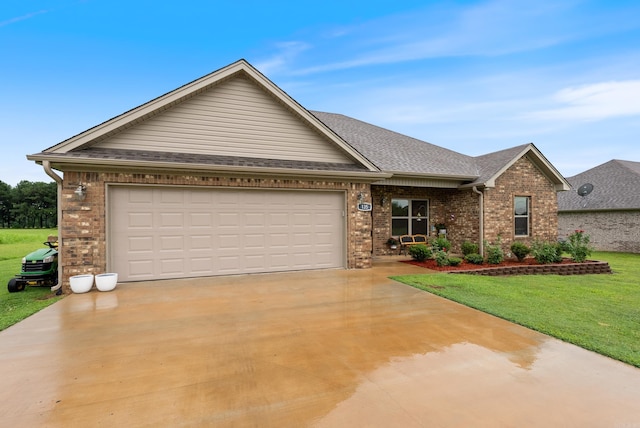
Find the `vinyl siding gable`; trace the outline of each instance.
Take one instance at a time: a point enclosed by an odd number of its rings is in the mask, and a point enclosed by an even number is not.
[[[234,76],[148,119],[95,144],[95,148],[120,149],[245,157],[268,159],[295,160],[352,164],[353,160],[334,144],[314,130],[291,111],[248,78],[240,76]]]

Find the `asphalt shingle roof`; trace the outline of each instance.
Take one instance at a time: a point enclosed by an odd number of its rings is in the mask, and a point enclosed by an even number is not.
[[[478,169],[475,164],[474,158],[410,137],[349,117],[339,114],[311,111],[314,115],[350,145],[372,162],[382,171],[427,174],[438,176],[450,176],[474,178],[478,176]]]
[[[474,158],[478,171],[478,177],[475,181],[479,183],[484,183],[496,175],[503,168],[528,146],[528,144],[524,144],[522,145],[480,156]]]
[[[558,193],[558,211],[608,210],[621,209],[640,209],[640,162],[636,162],[620,160],[613,160],[566,179],[572,186],[572,190]],[[578,188],[587,183],[593,184],[593,190],[589,195],[582,197],[577,194]]]

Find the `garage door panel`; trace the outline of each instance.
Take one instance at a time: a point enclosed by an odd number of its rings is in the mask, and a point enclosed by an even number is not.
[[[181,213],[175,212],[163,212],[159,214],[159,222],[158,227],[162,228],[175,227],[182,228],[184,224],[184,214],[180,212]]]
[[[127,249],[129,253],[138,252],[149,252],[153,251],[153,238],[148,236],[143,236],[139,237],[131,237],[127,239]]]
[[[212,257],[192,257],[190,260],[191,267],[191,271],[198,274],[206,274],[210,275],[213,271],[212,267],[214,262]]]
[[[289,244],[289,238],[288,234],[284,233],[271,233],[270,236],[270,245],[272,249],[280,249],[287,248]]]
[[[189,226],[192,228],[202,227],[203,228],[210,228],[214,225],[212,213],[208,212],[190,212],[189,215]]]
[[[181,275],[185,270],[185,264],[183,258],[164,258],[160,260],[159,267],[160,275],[165,277],[168,275]]]
[[[154,194],[150,192],[149,193],[147,188],[137,188],[131,187],[125,196],[130,204],[152,204]]]
[[[212,244],[213,240],[212,239],[212,235],[193,235],[189,237],[189,247],[193,250],[210,250],[213,248]]]
[[[182,252],[184,248],[184,236],[161,236],[159,239],[160,246],[160,250],[163,251],[171,250],[176,251],[176,250]]]
[[[239,217],[238,212],[219,212],[217,217],[217,223],[218,227],[237,228],[239,227]]]
[[[160,202],[160,206],[171,205],[183,206],[185,202],[185,192],[156,192],[155,196],[156,195]]]
[[[141,277],[147,277],[153,273],[153,266],[154,262],[150,259],[144,260],[133,260],[127,263],[129,268],[128,271],[130,277],[136,278]]]
[[[137,212],[135,213],[130,213],[127,218],[128,218],[127,226],[130,228],[142,228],[149,229],[153,228],[153,214],[150,212]]]
[[[113,186],[109,191],[110,221],[109,262],[124,281],[261,272],[268,272],[344,266],[344,192],[279,191],[239,189],[195,189],[160,187]]]

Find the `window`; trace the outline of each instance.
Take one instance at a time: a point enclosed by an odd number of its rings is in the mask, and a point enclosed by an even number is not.
[[[392,199],[392,235],[396,236],[408,234],[427,234],[429,221],[428,218],[428,200]]]
[[[514,226],[515,236],[529,236],[530,232],[530,197],[515,196],[514,201]]]

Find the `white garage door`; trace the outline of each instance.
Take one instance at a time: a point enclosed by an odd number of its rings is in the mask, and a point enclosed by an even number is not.
[[[344,227],[344,193],[336,192],[205,189],[129,186],[112,186],[109,190],[109,269],[119,274],[119,280],[132,281],[249,273],[344,267],[345,236]]]

